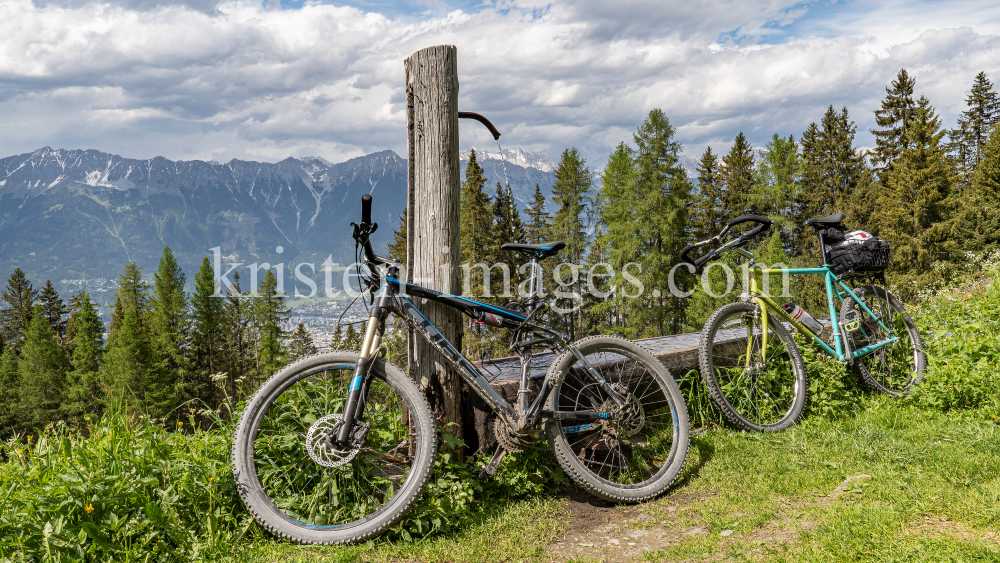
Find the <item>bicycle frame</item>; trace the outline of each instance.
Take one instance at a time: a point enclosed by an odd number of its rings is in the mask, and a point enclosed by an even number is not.
[[[771,311],[780,319],[791,324],[801,333],[812,338],[813,342],[829,355],[841,362],[848,362],[866,355],[878,349],[893,343],[899,340],[882,321],[828,266],[813,268],[768,269],[755,268],[764,275],[776,274],[787,275],[824,275],[828,303],[832,328],[832,348],[816,334],[791,316],[758,288],[755,276],[750,276],[749,297],[765,311]],[[890,337],[885,340],[857,350],[851,351],[843,334],[844,324],[838,320],[834,295],[842,301],[847,297],[853,298],[865,314],[871,317]],[[768,314],[762,316],[762,353],[766,351]]]
[[[531,347],[544,346],[559,351],[570,350],[586,367],[585,373],[608,393],[619,406],[625,406],[625,401],[566,337],[546,327],[529,322],[533,314],[524,315],[502,308],[482,303],[466,298],[407,283],[398,279],[398,268],[393,266],[383,278],[377,301],[371,312],[344,411],[344,422],[338,433],[337,440],[342,443],[348,442],[352,429],[364,412],[364,399],[371,381],[367,374],[378,352],[388,313],[395,313],[442,354],[467,385],[483,399],[492,411],[501,416],[509,427],[520,433],[537,427],[538,421],[546,419],[581,422],[612,418],[612,413],[595,411],[545,411],[541,409],[549,394],[559,382],[555,381],[552,373],[547,373],[540,392],[530,406],[526,402],[531,362]],[[527,329],[532,333],[541,332],[547,336],[516,343],[516,347],[526,351],[522,356],[522,371],[517,408],[508,403],[491,385],[481,372],[424,316],[410,299],[411,296],[441,303],[478,319],[487,314],[502,320],[500,326]],[[529,287],[535,288],[536,261],[532,260],[532,277]]]

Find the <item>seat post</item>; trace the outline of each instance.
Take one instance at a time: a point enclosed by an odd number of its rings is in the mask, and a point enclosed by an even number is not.
[[[542,281],[538,275],[538,262],[537,257],[533,256],[532,255],[530,263],[529,294],[529,299],[537,299],[541,292],[539,286]]]

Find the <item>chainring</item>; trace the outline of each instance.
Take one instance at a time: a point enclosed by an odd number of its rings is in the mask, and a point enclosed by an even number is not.
[[[493,424],[494,434],[498,443],[506,450],[511,453],[518,453],[523,451],[528,445],[524,443],[518,436],[511,432],[507,425],[498,420]]]
[[[306,445],[307,453],[314,462],[323,467],[334,468],[342,466],[350,462],[361,449],[357,448],[349,450],[340,450],[330,446],[327,439],[341,425],[342,414],[329,414],[316,421],[309,429],[306,436]]]

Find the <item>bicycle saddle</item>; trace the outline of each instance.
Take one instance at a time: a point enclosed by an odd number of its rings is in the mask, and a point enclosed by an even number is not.
[[[844,220],[845,214],[841,212],[820,218],[812,218],[805,221],[803,225],[808,225],[817,228],[826,227],[840,224]]]
[[[513,250],[541,259],[551,256],[557,253],[567,245],[561,241],[549,242],[534,244],[529,244],[507,243],[501,245],[501,249],[506,250]]]

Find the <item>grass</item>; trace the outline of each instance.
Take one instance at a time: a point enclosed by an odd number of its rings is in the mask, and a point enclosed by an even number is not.
[[[87,429],[50,428],[41,436],[20,436],[0,446],[0,561],[244,561],[248,562],[365,561],[730,561],[1000,561],[1000,357],[1000,286],[985,278],[929,298],[915,312],[930,360],[925,382],[910,398],[899,400],[859,392],[856,379],[838,364],[808,356],[811,400],[808,416],[797,426],[776,436],[735,433],[712,424],[718,416],[702,409],[692,417],[708,425],[695,434],[686,471],[665,497],[634,507],[595,507],[565,484],[550,455],[533,453],[507,457],[494,483],[484,486],[473,478],[475,469],[440,462],[428,494],[391,533],[361,545],[325,548],[294,546],[263,534],[242,508],[233,487],[228,462],[231,424],[209,431],[168,432],[144,419],[111,413]],[[700,404],[694,379],[687,399],[694,409]]]

